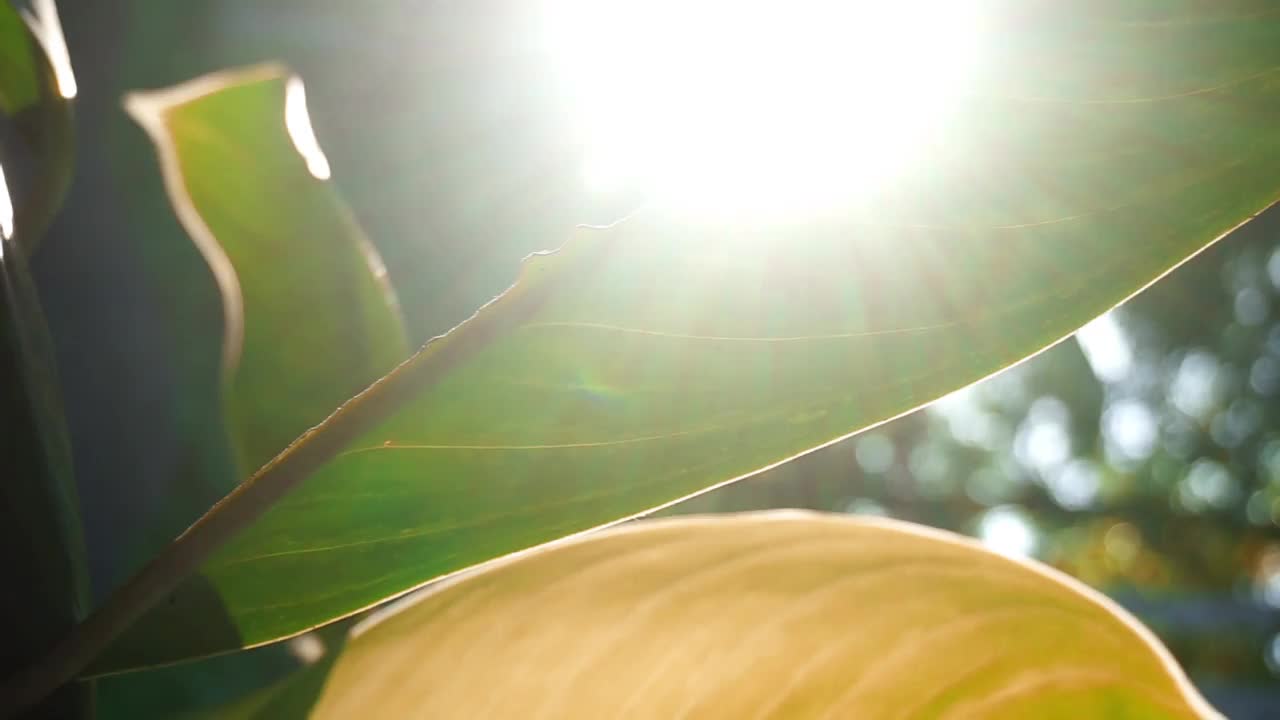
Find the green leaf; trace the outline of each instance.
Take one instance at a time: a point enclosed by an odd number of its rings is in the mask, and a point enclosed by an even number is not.
[[[1101,595],[1044,566],[995,554],[964,538],[904,523],[789,512],[645,522],[590,536],[497,564],[434,590],[358,629],[334,668],[312,717],[317,720],[354,717],[757,718],[1111,718],[1218,718],[1196,693],[1164,648],[1138,622]]]
[[[267,462],[291,441],[405,357],[409,353],[396,304],[379,257],[329,183],[327,162],[311,134],[301,82],[282,68],[268,65],[205,76],[172,88],[127,96],[125,107],[155,142],[168,194],[183,225],[209,264],[223,296],[225,326],[226,416],[235,441],[240,467],[247,473]]]
[[[28,30],[18,12],[6,2],[0,9],[0,111],[11,116],[38,103],[41,95],[41,71]]]
[[[75,485],[70,463],[70,448],[64,423],[51,346],[36,294],[19,248],[7,236],[0,239],[0,387],[0,462],[4,468],[0,485],[0,546],[6,577],[0,612],[5,619],[5,641],[0,647],[0,678],[7,678],[58,643],[88,611],[88,580]],[[82,684],[69,686],[41,706],[39,711],[58,717],[88,716],[89,688]],[[8,198],[3,176],[0,172],[0,204],[7,205]]]
[[[972,97],[929,169],[887,185],[838,216],[774,226],[714,225],[652,211],[610,229],[583,230],[558,253],[530,257],[510,290],[331,416],[211,511],[128,586],[134,597],[158,605],[89,670],[107,673],[273,641],[365,608],[443,574],[678,500],[913,409],[1040,351],[1139,290],[1277,200],[1280,184],[1280,17],[1229,4],[1186,17],[1102,3],[1044,5],[1018,12],[1011,4],[993,46],[1007,54]],[[116,631],[135,617],[138,604],[126,596],[95,621]],[[170,593],[177,578],[198,571]]]
[[[14,215],[13,225],[21,230],[15,235],[19,246],[28,255],[34,251],[63,200],[71,179],[73,162],[72,100],[77,90],[54,0],[33,0],[33,11],[18,12],[9,2],[0,3],[0,111],[11,121],[17,142],[5,147],[5,160],[11,172],[16,175],[19,168],[28,167],[30,177],[12,178]],[[24,162],[12,162],[19,156]]]
[[[340,650],[335,649],[329,651],[318,660],[297,670],[271,685],[228,704],[207,710],[183,715],[184,720],[304,720],[316,702]]]

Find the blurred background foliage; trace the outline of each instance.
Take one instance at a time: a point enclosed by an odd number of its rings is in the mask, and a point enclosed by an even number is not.
[[[580,177],[581,145],[566,117],[557,84],[536,61],[531,4],[508,0],[429,0],[359,3],[336,0],[120,0],[62,4],[62,18],[82,91],[77,101],[77,170],[66,206],[33,264],[55,339],[72,434],[95,592],[99,599],[237,482],[227,440],[216,428],[220,306],[211,276],[167,206],[152,148],[119,108],[127,90],[165,86],[219,68],[279,58],[303,75],[314,126],[334,168],[335,181],[385,258],[415,344],[450,327],[511,282],[520,256],[561,243],[574,223],[616,220],[636,199],[585,194]],[[1280,216],[1272,211],[1071,340],[929,408],[665,512],[729,511],[782,506],[883,514],[975,534],[1010,552],[1028,552],[1112,594],[1156,630],[1216,705],[1232,717],[1280,717],[1280,272]],[[155,717],[227,699],[279,677],[297,661],[285,648],[271,648],[98,683],[101,717]]]

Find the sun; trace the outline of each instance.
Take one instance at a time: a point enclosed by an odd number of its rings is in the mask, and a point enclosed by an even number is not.
[[[571,100],[576,128],[586,148],[583,183],[595,192],[637,188],[656,202],[703,211],[792,213],[840,204],[923,164],[972,80],[981,55],[981,15],[974,0],[922,2],[710,0],[548,0],[544,26],[556,76]]]

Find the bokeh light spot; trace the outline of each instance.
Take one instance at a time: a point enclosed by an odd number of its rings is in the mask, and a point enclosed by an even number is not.
[[[979,523],[979,536],[982,542],[997,552],[1015,556],[1029,556],[1035,551],[1037,544],[1037,534],[1034,527],[1021,511],[1009,506],[1001,506],[990,510],[984,514]]]

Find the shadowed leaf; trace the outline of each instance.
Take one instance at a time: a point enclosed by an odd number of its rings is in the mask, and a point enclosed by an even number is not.
[[[0,543],[6,575],[0,608],[5,619],[5,641],[0,648],[0,678],[4,678],[38,658],[66,633],[88,610],[88,583],[76,492],[51,347],[40,306],[20,250],[8,237],[0,238],[0,387],[0,529]],[[89,717],[89,688],[83,684],[69,686],[39,707],[40,712],[59,717]],[[0,173],[0,195],[6,190]]]
[[[0,3],[0,111],[10,121],[13,132],[4,136],[4,158],[12,192],[13,214],[12,225],[21,230],[14,237],[18,246],[28,255],[34,251],[65,196],[72,175],[73,147],[71,99],[76,95],[76,86],[54,0],[32,0],[33,10],[20,13],[9,3]]]
[[[38,104],[41,94],[42,77],[38,57],[34,51],[34,42],[19,14],[11,5],[5,4],[0,10],[0,57],[4,58],[0,65],[0,109],[10,116]]]
[[[309,717],[340,650],[336,648],[328,651],[318,660],[297,670],[271,685],[228,704],[207,710],[184,715],[183,720],[302,720]]]

